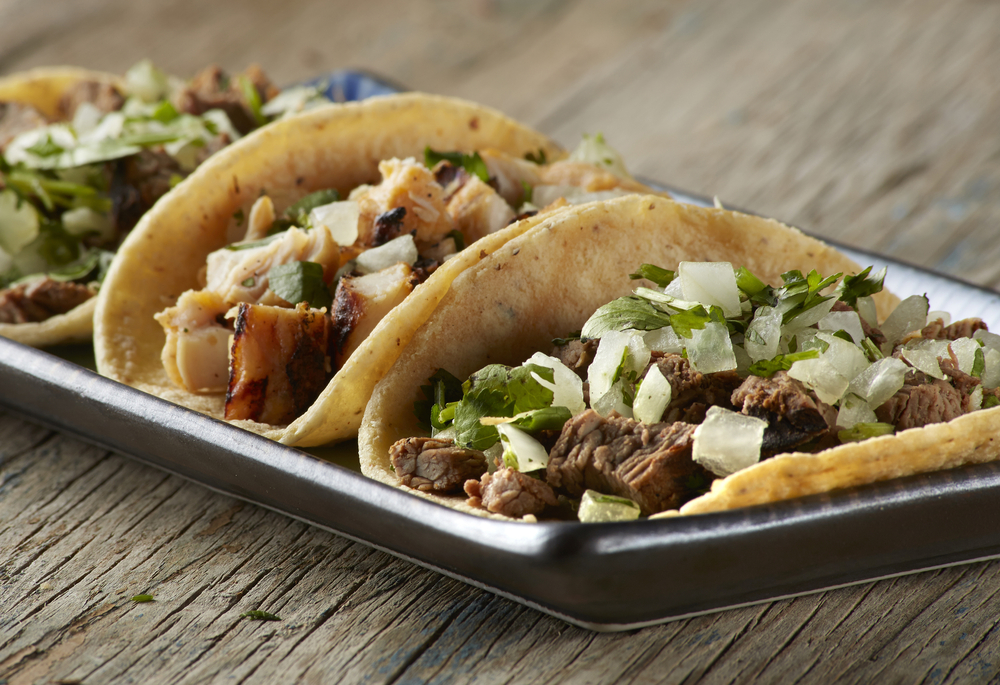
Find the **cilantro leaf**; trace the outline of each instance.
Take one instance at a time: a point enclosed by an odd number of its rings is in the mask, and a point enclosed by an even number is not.
[[[52,139],[51,135],[46,135],[46,139],[24,149],[28,152],[39,157],[51,157],[65,152],[65,148],[61,146]]]
[[[262,103],[260,95],[256,87],[253,83],[250,78],[245,75],[241,75],[237,77],[239,87],[244,99],[250,110],[257,126],[261,126],[267,123],[267,119],[262,112]]]
[[[455,442],[475,449],[486,450],[498,441],[499,435],[495,427],[481,425],[480,419],[487,416],[502,417],[511,417],[524,412],[550,408],[553,397],[552,392],[540,384],[531,374],[535,373],[545,380],[552,382],[553,370],[532,364],[511,368],[498,364],[488,366],[472,375],[463,385],[464,397],[455,407],[454,426],[457,434]]]
[[[568,408],[560,406],[551,406],[537,409],[515,419],[511,423],[530,433],[545,430],[561,430],[566,422],[573,416]]]
[[[477,151],[470,155],[459,152],[438,152],[427,146],[424,152],[425,167],[432,168],[442,161],[446,161],[454,166],[463,168],[469,173],[479,177],[485,183],[489,183],[489,173],[485,163]]]
[[[886,271],[885,267],[875,274],[871,275],[872,266],[869,266],[855,276],[845,276],[837,291],[838,298],[855,309],[858,297],[872,296],[882,290]]]
[[[675,277],[675,272],[650,264],[643,263],[635,273],[629,274],[631,280],[645,279],[650,281],[661,287],[665,287],[671,283]]]
[[[838,437],[842,443],[851,442],[858,442],[869,438],[892,434],[895,432],[895,428],[892,424],[876,422],[869,423],[858,423],[851,429],[839,431]]]
[[[447,405],[461,400],[463,394],[461,381],[445,369],[439,368],[428,380],[428,384],[420,387],[424,399],[418,400],[414,403],[414,412],[423,426],[442,431],[444,422],[438,419],[439,414]]]
[[[465,246],[465,239],[464,235],[460,231],[456,229],[449,232],[447,235],[452,238],[455,244],[456,251],[460,251],[464,250]]]
[[[269,281],[270,289],[281,298],[294,305],[305,301],[310,307],[315,308],[329,307],[332,303],[332,298],[329,290],[323,279],[323,267],[317,263],[304,261],[287,263],[275,266],[269,271]]]
[[[655,330],[671,324],[671,316],[654,307],[647,299],[636,296],[626,296],[615,300],[599,308],[586,322],[581,332],[581,337],[585,340],[599,338],[609,331],[636,330]]]
[[[542,165],[547,163],[547,156],[544,149],[540,148],[535,152],[529,152],[524,155],[524,159],[529,161],[538,165]]]
[[[309,213],[315,208],[336,202],[340,200],[339,192],[335,189],[327,189],[314,192],[302,198],[287,208],[284,213],[285,219],[298,226],[303,227],[307,225]],[[275,222],[276,226],[280,220]]]
[[[796,361],[818,358],[820,353],[815,349],[782,355],[778,355],[774,358],[770,360],[760,360],[752,364],[749,368],[750,374],[763,377],[768,378],[778,371],[783,370],[789,370]]]

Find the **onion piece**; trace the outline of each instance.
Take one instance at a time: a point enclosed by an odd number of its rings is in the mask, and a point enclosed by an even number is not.
[[[359,234],[360,209],[357,201],[347,200],[327,204],[314,208],[309,215],[309,222],[313,227],[321,225],[325,226],[337,244],[341,246],[351,246],[357,241]]]
[[[843,429],[852,429],[856,424],[863,423],[874,423],[878,421],[877,417],[865,399],[849,392],[842,398],[837,419],[837,426]]]
[[[926,296],[920,295],[915,295],[906,298],[897,306],[881,326],[881,331],[886,338],[886,342],[882,349],[884,353],[891,351],[892,347],[907,334],[923,327],[926,323],[929,306]]]
[[[357,270],[363,274],[374,273],[402,262],[411,266],[420,258],[413,236],[408,233],[396,238],[378,247],[367,250],[358,255],[356,260]]]
[[[985,348],[984,358],[985,364],[984,370],[981,376],[982,384],[986,389],[992,389],[1000,387],[1000,350],[989,348]]]
[[[737,363],[728,329],[725,325],[715,322],[708,322],[703,329],[692,329],[692,340],[687,343],[686,348],[691,366],[698,372],[704,374],[737,369]]]
[[[682,353],[685,341],[669,326],[643,333],[643,339],[648,348],[653,351],[678,354]]]
[[[707,307],[713,305],[721,307],[726,317],[737,317],[741,314],[740,295],[732,265],[727,262],[680,262],[677,272],[685,300],[700,302]]]
[[[789,376],[802,382],[808,387],[814,390],[819,399],[828,404],[835,404],[849,388],[849,380],[842,374],[826,359],[821,356],[820,358],[796,361],[787,372]]]
[[[503,461],[508,467],[522,472],[528,472],[538,470],[546,467],[549,460],[549,454],[543,445],[526,432],[508,423],[495,425],[504,446]]]
[[[853,380],[850,387],[850,392],[864,398],[872,409],[880,406],[902,388],[908,366],[902,361],[892,357],[886,357],[875,362]]]
[[[745,336],[744,348],[752,361],[768,360],[772,359],[778,354],[781,335],[782,315],[776,308],[768,306],[761,306],[756,312],[746,331]]]
[[[971,338],[960,338],[950,343],[950,347],[958,362],[959,370],[967,374],[971,374],[975,362],[976,352],[982,348],[979,342]]]
[[[558,359],[536,351],[526,363],[553,369],[553,382],[550,383],[536,373],[532,372],[532,377],[541,385],[553,392],[552,406],[559,406],[566,407],[574,416],[583,412],[586,408],[583,391],[583,380]]]
[[[901,356],[915,368],[931,377],[938,379],[944,379],[944,374],[940,368],[937,355],[925,349],[909,348],[905,347],[900,350]]]
[[[616,377],[630,372],[639,373],[644,369],[650,358],[650,352],[645,343],[641,331],[609,331],[603,335],[595,357],[588,370],[589,393],[592,405],[609,391]]]
[[[633,418],[633,409],[625,403],[623,397],[623,391],[624,383],[620,378],[612,386],[609,390],[596,400],[591,399],[591,405],[594,411],[604,417],[610,416],[612,412],[616,412],[622,416],[628,418]]]
[[[843,330],[848,333],[856,345],[860,345],[865,337],[858,312],[853,311],[832,311],[818,322],[818,328],[822,331],[827,331],[836,332]]]
[[[636,420],[645,423],[655,423],[660,421],[666,408],[670,403],[672,396],[672,387],[655,363],[648,370],[635,397],[633,404],[633,415]]]
[[[828,348],[820,355],[850,381],[870,365],[868,360],[864,353],[857,345],[829,333],[821,331],[817,333],[817,339],[827,343]]]
[[[877,328],[878,324],[877,311],[876,305],[872,296],[864,296],[857,299],[856,304],[856,308],[859,315],[863,320],[871,326]]]
[[[622,521],[628,521],[638,519],[641,513],[640,507],[634,501],[621,497],[601,494],[593,490],[587,489],[581,499],[578,515],[579,520],[584,523],[596,523]]]
[[[768,424],[764,420],[734,412],[718,406],[712,406],[708,410],[705,420],[694,430],[692,459],[715,474],[724,477],[755,464],[759,461],[764,432]]]

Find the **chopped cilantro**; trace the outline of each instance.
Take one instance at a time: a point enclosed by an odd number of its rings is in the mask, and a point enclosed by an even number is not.
[[[837,291],[838,298],[853,308],[856,307],[857,298],[874,295],[882,290],[886,271],[885,267],[875,274],[871,275],[872,266],[869,266],[854,276],[845,276]]]
[[[675,272],[650,264],[644,264],[639,267],[635,273],[629,274],[629,279],[634,280],[645,279],[650,281],[661,287],[665,287],[671,283],[675,277]]]
[[[244,99],[250,110],[257,125],[261,126],[267,123],[267,119],[262,112],[262,103],[260,95],[256,87],[251,80],[246,75],[241,75],[237,77],[239,87]]]
[[[287,208],[284,213],[285,224],[282,228],[287,228],[294,224],[303,227],[307,226],[309,213],[314,209],[340,200],[339,192],[335,189],[327,189],[314,192],[302,198]],[[282,219],[278,219],[275,223],[276,226]]]
[[[55,142],[50,135],[46,135],[45,140],[41,141],[30,147],[26,148],[26,151],[38,157],[51,157],[65,152],[65,148]]]
[[[169,100],[163,100],[156,107],[151,116],[152,118],[165,124],[169,123],[174,120],[179,116],[179,113]]]
[[[547,163],[547,156],[544,149],[540,148],[535,152],[529,152],[524,155],[524,159],[538,165],[542,165]]]
[[[424,152],[425,167],[432,168],[442,161],[446,161],[454,166],[463,168],[469,173],[477,176],[485,183],[489,183],[489,173],[485,163],[477,151],[470,155],[459,152],[438,152],[427,146]]]
[[[839,431],[838,436],[842,443],[852,442],[856,442],[875,437],[892,434],[895,432],[895,427],[891,424],[876,422],[870,423],[858,423],[851,429]]]
[[[970,375],[979,378],[981,378],[985,368],[985,356],[981,346],[975,350],[974,359]]]
[[[315,262],[301,261],[283,264],[273,267],[269,273],[269,281],[270,289],[281,298],[292,304],[306,302],[310,307],[315,308],[329,307],[332,303],[332,298],[329,290],[323,279],[323,266]]]
[[[636,296],[628,296],[614,300],[599,308],[586,322],[581,332],[581,338],[586,339],[600,338],[609,331],[634,330],[653,330],[665,327],[671,323],[670,315],[659,310],[646,299]]]
[[[784,313],[782,323],[786,324],[794,318],[833,297],[820,295],[821,291],[836,282],[842,274],[840,273],[824,278],[814,269],[805,277],[798,269],[781,274],[785,285],[778,292],[778,299],[787,303],[787,308]]]
[[[252,276],[242,281],[241,285],[248,288],[253,287],[256,283],[256,278]]]
[[[992,394],[984,396],[981,407],[984,409],[994,407],[1000,405],[1000,398]]]
[[[245,214],[242,208],[240,208],[232,215],[235,222],[237,226],[242,226],[245,219]]]
[[[533,188],[527,181],[521,180],[522,192],[522,203],[531,203],[533,198]]]
[[[153,596],[149,594],[139,594],[132,597],[131,600],[136,603],[142,603],[155,601]]]
[[[465,237],[460,231],[456,229],[449,232],[448,236],[452,238],[455,244],[456,250],[459,251],[464,250],[465,246]]]
[[[483,426],[480,421],[483,417],[512,417],[521,413],[550,408],[554,394],[532,377],[532,372],[551,383],[554,375],[552,369],[531,364],[511,368],[497,364],[488,366],[472,375],[463,385],[464,397],[455,406],[454,426],[456,430],[456,442],[470,448],[484,450],[496,443],[499,437],[495,426]],[[528,425],[533,428],[536,424],[547,425],[552,419],[552,415],[539,416],[539,422],[529,421]],[[520,426],[528,430],[528,426]]]
[[[422,424],[431,428],[432,434],[445,428],[447,422],[454,418],[454,408],[446,409],[451,405],[462,399],[462,382],[456,377],[445,369],[438,369],[428,380],[428,384],[420,387],[425,399],[414,402],[414,412]],[[447,410],[447,415],[441,414]]]
[[[809,359],[814,359],[819,357],[819,350],[813,349],[782,355],[778,355],[774,358],[770,360],[761,360],[754,363],[749,367],[750,374],[763,377],[768,378],[778,371],[790,369],[794,362]]]

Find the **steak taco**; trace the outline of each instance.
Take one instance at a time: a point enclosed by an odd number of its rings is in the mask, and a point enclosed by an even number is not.
[[[412,338],[406,352],[375,387],[358,439],[365,474],[471,513],[514,518],[574,518],[597,521],[707,512],[780,500],[999,457],[1000,340],[977,318],[949,324],[939,313],[929,315],[926,297],[899,299],[882,290],[883,273],[873,274],[819,241],[773,221],[722,210],[681,205],[658,198],[636,196],[571,208],[541,221],[456,278],[442,302]]]
[[[417,93],[332,106],[270,125],[210,160],[146,215],[122,247],[102,289],[95,321],[95,347],[99,372],[143,390],[289,444],[318,445],[355,436],[371,389],[447,290],[451,279],[551,213],[572,202],[648,189],[628,177],[615,154],[598,138],[590,138],[570,157],[544,136],[490,109],[462,101]],[[406,298],[405,315],[392,309]]]
[[[257,66],[231,78],[217,67],[208,67],[187,83],[167,76],[147,62],[138,63],[123,78],[72,68],[39,69],[0,79],[0,335],[35,346],[90,340],[96,294],[115,249],[145,211],[175,184],[216,151],[285,111],[327,101],[313,88],[280,95]]]

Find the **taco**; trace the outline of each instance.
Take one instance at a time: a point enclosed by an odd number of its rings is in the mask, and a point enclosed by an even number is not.
[[[34,346],[87,341],[91,336],[96,292],[116,247],[138,220],[168,189],[213,153],[288,109],[328,101],[316,92],[279,93],[257,66],[231,78],[217,67],[208,67],[187,83],[167,76],[145,61],[134,66],[123,78],[74,68],[42,68],[0,79],[0,335]]]
[[[99,372],[125,383],[288,444],[316,445],[354,437],[371,389],[458,274],[569,201],[646,189],[623,174],[615,155],[599,140],[589,139],[581,152],[569,157],[544,136],[492,110],[465,101],[419,94],[406,94],[329,107],[270,125],[215,157],[178,186],[146,216],[123,245],[102,290],[95,319],[95,347]],[[403,298],[409,303],[404,316],[392,309]],[[584,161],[599,146],[598,165]],[[540,209],[528,199],[549,205]]]
[[[881,289],[883,274],[873,274],[819,241],[773,221],[723,210],[682,205],[656,198],[636,196],[567,209],[540,222],[455,279],[450,290],[373,392],[358,438],[364,474],[471,513],[512,518],[577,517],[586,521],[697,513],[770,502],[998,457],[1000,373],[1000,341],[978,318],[949,324],[929,313],[926,297],[899,299]]]

